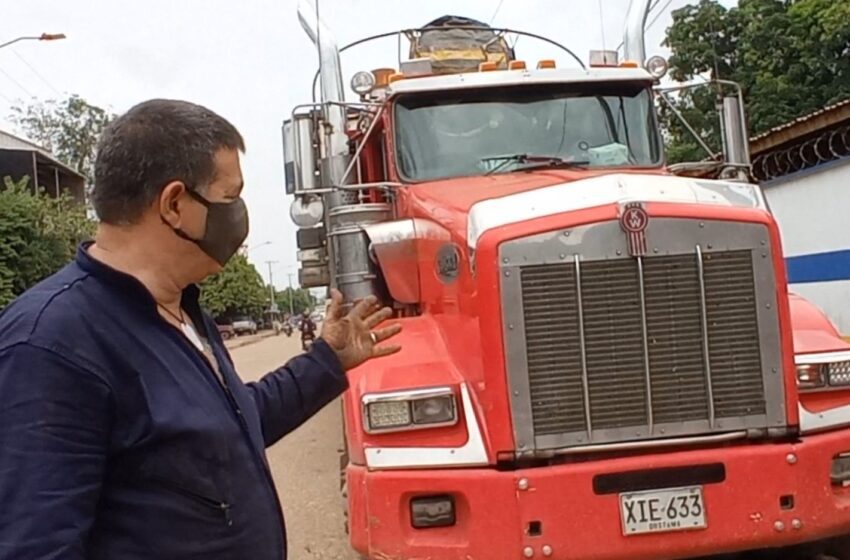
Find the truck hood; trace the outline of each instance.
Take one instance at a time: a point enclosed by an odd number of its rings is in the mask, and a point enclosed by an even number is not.
[[[469,249],[474,250],[480,237],[489,230],[502,226],[570,211],[612,204],[622,204],[634,201],[713,205],[747,208],[768,209],[760,188],[755,185],[646,173],[611,173],[605,170],[596,172],[584,170],[548,170],[544,171],[461,178],[416,185],[408,188],[401,201],[410,215],[427,217],[441,224],[461,239],[465,239]]]

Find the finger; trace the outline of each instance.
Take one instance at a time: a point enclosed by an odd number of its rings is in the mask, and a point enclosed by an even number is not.
[[[401,345],[387,345],[385,346],[377,346],[373,348],[372,357],[374,358],[378,358],[386,356],[397,353],[401,350]]]
[[[392,310],[388,307],[384,307],[369,315],[364,321],[367,328],[371,329],[384,321],[392,316]]]
[[[375,335],[374,339],[376,343],[379,343],[395,336],[400,333],[403,327],[399,324],[395,324],[384,328],[371,331]]]
[[[329,319],[333,320],[340,319],[343,315],[343,297],[340,291],[333,289],[331,291],[331,299],[328,305],[326,313],[326,320]]]
[[[356,304],[349,313],[349,315],[362,320],[370,314],[370,310],[377,304],[377,297],[371,295],[356,303]]]

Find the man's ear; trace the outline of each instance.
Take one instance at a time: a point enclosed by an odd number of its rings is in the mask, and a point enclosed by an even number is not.
[[[175,229],[182,229],[182,218],[185,209],[183,207],[186,203],[187,197],[183,196],[186,191],[186,185],[181,181],[172,181],[165,186],[160,194],[158,201],[158,207],[159,213],[165,223]]]

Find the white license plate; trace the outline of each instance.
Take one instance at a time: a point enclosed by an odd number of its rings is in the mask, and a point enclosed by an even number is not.
[[[687,487],[626,493],[620,494],[620,511],[623,535],[632,535],[645,533],[675,531],[707,528],[704,499],[701,486]]]

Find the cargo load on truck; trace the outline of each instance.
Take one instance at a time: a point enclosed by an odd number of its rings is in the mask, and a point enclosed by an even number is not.
[[[477,71],[480,63],[493,62],[499,68],[504,69],[515,58],[514,53],[503,36],[485,23],[466,17],[446,15],[432,21],[416,32],[407,33],[411,44],[409,54],[410,59],[430,59],[432,72],[436,74],[446,74]]]

